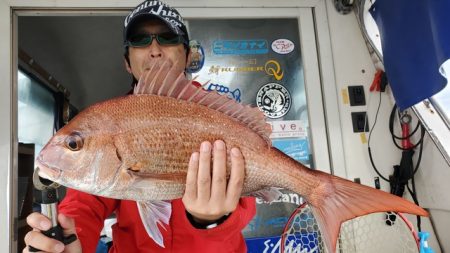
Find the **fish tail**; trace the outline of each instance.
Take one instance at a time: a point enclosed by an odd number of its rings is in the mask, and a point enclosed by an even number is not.
[[[372,213],[389,211],[407,213],[424,216],[429,216],[425,210],[409,201],[394,195],[344,179],[318,171],[313,171],[319,173],[316,175],[323,179],[319,185],[306,196],[308,202],[312,208],[314,216],[318,223],[326,247],[330,253],[336,252],[336,244],[340,229],[341,224],[350,219]]]

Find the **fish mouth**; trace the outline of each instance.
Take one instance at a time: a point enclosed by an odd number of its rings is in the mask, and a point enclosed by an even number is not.
[[[43,161],[41,156],[38,156],[35,162],[37,167],[39,167],[39,176],[46,179],[53,180],[58,180],[60,177],[62,173],[62,170],[51,166],[47,164]]]

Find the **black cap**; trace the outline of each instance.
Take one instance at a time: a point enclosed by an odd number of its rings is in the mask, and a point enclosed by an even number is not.
[[[164,22],[171,31],[178,35],[182,35],[185,40],[184,42],[187,46],[189,43],[189,38],[185,24],[183,19],[177,10],[160,1],[145,1],[139,5],[128,14],[124,21],[124,31],[123,35],[124,43],[126,43],[131,31],[133,26],[143,20],[154,19],[158,19]]]

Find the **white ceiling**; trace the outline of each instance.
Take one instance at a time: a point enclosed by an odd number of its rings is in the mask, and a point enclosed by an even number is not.
[[[64,17],[58,16],[34,16],[30,17],[19,17],[18,34],[19,47],[34,59],[40,65],[70,91],[70,102],[78,108],[82,109],[95,102],[124,94],[130,89],[131,77],[125,70],[123,60],[122,31],[123,17],[117,16],[68,16]]]

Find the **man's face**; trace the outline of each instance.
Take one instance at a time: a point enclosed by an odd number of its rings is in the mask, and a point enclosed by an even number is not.
[[[172,66],[176,64],[175,69],[181,73],[186,69],[186,52],[183,44],[173,45],[160,45],[154,37],[152,42],[150,45],[143,47],[129,47],[129,68],[127,69],[138,81],[142,74],[152,63],[161,64],[165,61]],[[135,33],[160,34],[166,32],[170,32],[169,28],[161,21],[157,20],[151,20],[140,24]]]

